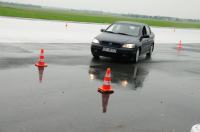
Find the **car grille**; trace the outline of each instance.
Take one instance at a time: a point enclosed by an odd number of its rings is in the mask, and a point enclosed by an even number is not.
[[[120,43],[116,43],[104,41],[101,41],[100,45],[101,43],[101,45],[110,47],[121,48],[121,44]]]

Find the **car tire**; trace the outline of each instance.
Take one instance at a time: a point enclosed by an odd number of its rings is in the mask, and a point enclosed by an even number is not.
[[[99,59],[99,54],[98,56],[92,48],[91,47],[91,52],[93,56],[94,59]]]
[[[139,48],[138,48],[134,56],[132,57],[131,58],[131,62],[137,63],[139,59],[140,53],[140,52]]]
[[[94,56],[93,54],[93,58],[97,60],[101,57],[98,56]]]
[[[151,45],[149,51],[146,55],[147,58],[151,58],[154,46],[153,48],[153,45]]]
[[[94,59],[97,59],[95,60],[99,59],[99,56],[93,53],[92,54]]]

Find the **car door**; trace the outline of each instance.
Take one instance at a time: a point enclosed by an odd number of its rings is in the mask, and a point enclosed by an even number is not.
[[[144,26],[146,27],[147,35],[149,35],[149,38],[146,39],[148,39],[147,42],[147,48],[146,46],[148,52],[150,49],[150,47],[153,42],[151,41],[153,41],[151,31],[149,26]]]
[[[142,38],[141,43],[142,41],[142,53],[146,53],[148,50],[148,45],[149,47],[148,42],[149,44],[149,38]],[[147,31],[145,26],[143,26],[142,33],[143,37],[145,35],[147,35]]]
[[[150,43],[153,44],[154,44],[154,38],[155,36],[153,32],[152,32],[150,27],[149,26],[150,34]]]

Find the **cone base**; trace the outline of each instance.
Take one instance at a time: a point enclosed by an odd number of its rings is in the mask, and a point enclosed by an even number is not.
[[[112,90],[103,90],[102,88],[98,88],[98,92],[104,94],[111,94],[115,92]]]
[[[183,48],[178,47],[177,50],[179,51],[183,50]]]
[[[41,65],[42,64],[36,63],[35,66],[40,67],[47,67],[49,65],[45,64]]]

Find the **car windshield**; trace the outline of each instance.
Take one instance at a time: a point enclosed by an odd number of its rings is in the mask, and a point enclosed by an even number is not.
[[[124,24],[116,23],[114,24],[113,24],[106,29],[106,33],[107,32],[119,34],[126,35],[135,36],[139,36],[140,26],[135,25],[131,24]]]

